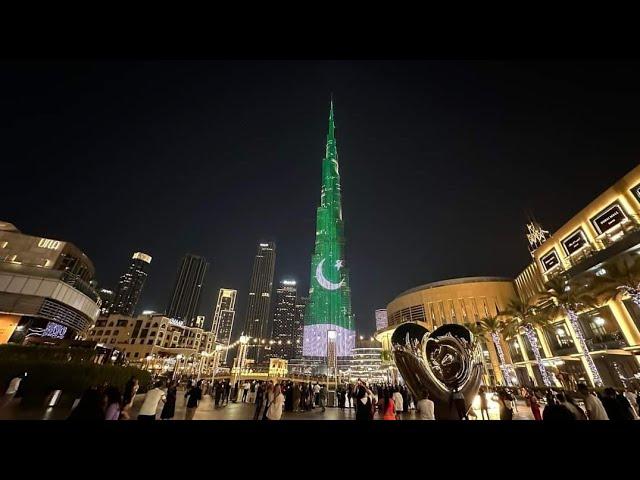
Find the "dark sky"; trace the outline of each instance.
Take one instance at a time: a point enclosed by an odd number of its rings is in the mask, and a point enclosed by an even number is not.
[[[187,252],[204,255],[210,262],[199,313],[210,317],[219,287],[239,289],[237,327],[244,323],[249,276],[258,240],[276,239],[277,244],[276,280],[293,276],[307,291],[324,152],[330,92],[334,93],[347,248],[357,329],[367,333],[374,330],[374,309],[383,307],[402,291],[422,283],[461,276],[488,275],[515,276],[529,261],[523,232],[528,210],[548,229],[555,230],[602,191],[636,165],[640,156],[640,62],[360,61],[261,61],[187,61],[5,62],[0,65],[0,132],[2,191],[0,219],[14,223],[25,233],[74,242],[94,261],[100,286],[114,287],[134,251],[145,251],[154,257],[139,309],[165,310],[180,256]]]

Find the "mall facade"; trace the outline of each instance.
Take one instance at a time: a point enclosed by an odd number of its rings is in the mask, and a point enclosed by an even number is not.
[[[93,263],[79,248],[68,242],[24,234],[10,223],[0,221],[0,343],[21,343],[34,337],[48,337],[56,339],[74,339],[91,325],[99,315],[101,300],[92,283],[95,272]]]
[[[532,223],[529,228],[532,261],[515,279],[491,277],[471,277],[434,282],[411,289],[398,295],[387,307],[388,327],[377,331],[375,337],[382,342],[384,351],[391,351],[390,338],[397,325],[409,321],[418,322],[431,330],[445,323],[470,324],[504,310],[513,298],[534,303],[539,300],[548,281],[559,275],[571,282],[577,282],[605,274],[610,263],[623,256],[640,254],[640,165],[601,194],[551,235]],[[591,357],[605,386],[639,388],[640,384],[640,309],[629,297],[607,301],[594,308],[586,308],[579,312],[579,323]],[[573,328],[567,319],[560,316],[552,323],[536,330],[539,350],[545,367],[555,386],[573,390],[578,382],[595,383]],[[510,384],[544,386],[531,346],[523,335],[519,334],[512,338],[500,340],[506,363],[514,366]],[[489,335],[480,339],[485,365],[484,383],[488,385],[506,384],[494,342]]]

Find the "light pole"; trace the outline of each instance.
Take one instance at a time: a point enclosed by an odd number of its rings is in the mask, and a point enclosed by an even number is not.
[[[176,376],[177,376],[181,361],[181,360],[183,357],[183,355],[182,354],[178,354],[176,357],[176,362],[173,375],[171,380],[175,380]]]
[[[250,337],[242,335],[239,340],[240,346],[239,344],[238,353],[236,359],[236,367],[232,377],[232,384],[235,388],[235,384],[242,373],[246,363],[247,350],[247,346]]]

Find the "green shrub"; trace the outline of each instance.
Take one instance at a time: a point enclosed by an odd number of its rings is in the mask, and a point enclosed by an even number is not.
[[[0,384],[3,392],[13,377],[27,372],[27,377],[22,381],[18,394],[23,398],[22,403],[26,405],[40,405],[51,391],[57,389],[62,390],[65,402],[71,402],[76,398],[80,397],[86,388],[102,385],[106,383],[116,386],[122,390],[131,376],[136,376],[140,382],[140,393],[146,392],[152,379],[150,373],[134,367],[126,367],[111,365],[102,365],[90,362],[90,357],[62,351],[63,349],[44,347],[27,347],[9,348],[5,345],[0,348]]]

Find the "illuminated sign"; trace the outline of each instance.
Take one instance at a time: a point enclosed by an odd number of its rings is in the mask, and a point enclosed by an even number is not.
[[[587,241],[584,233],[580,228],[578,230],[566,238],[561,242],[567,254],[571,255],[587,245]]]
[[[624,212],[619,204],[615,203],[590,220],[599,233],[604,233],[618,225],[627,219],[627,216]]]
[[[67,327],[53,322],[48,322],[45,328],[30,328],[27,337],[34,337],[34,336],[55,338],[59,339],[63,339],[67,331]]]
[[[59,249],[62,243],[62,242],[54,240],[43,238],[41,238],[38,243],[38,247],[54,250],[55,250]]]
[[[540,258],[540,262],[542,263],[545,272],[550,270],[556,267],[560,262],[555,250],[551,250],[550,252]]]
[[[169,320],[170,324],[178,326],[184,326],[184,322],[185,321],[172,318],[172,319]]]
[[[152,257],[144,253],[140,252],[135,252],[133,255],[132,259],[139,259],[149,264],[151,263]]]

